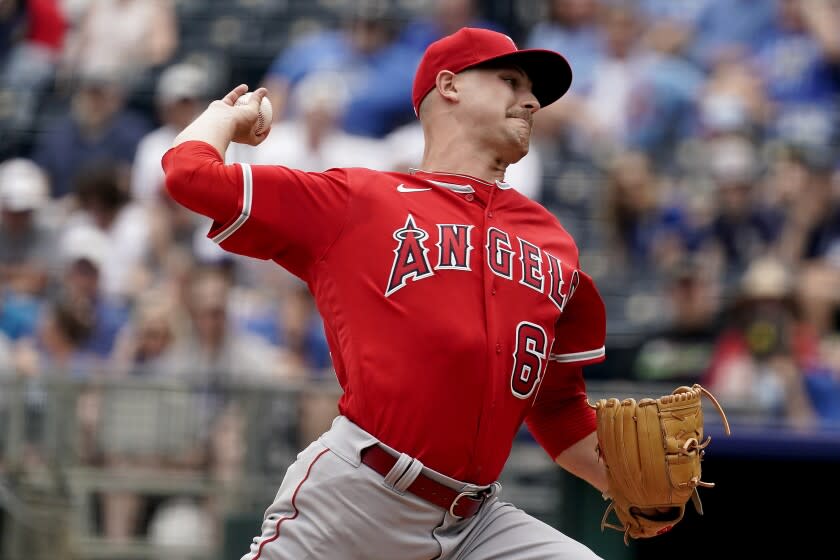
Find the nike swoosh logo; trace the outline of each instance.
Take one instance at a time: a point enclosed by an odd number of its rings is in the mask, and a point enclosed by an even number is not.
[[[407,187],[403,184],[401,184],[397,186],[397,190],[400,192],[406,193],[411,192],[418,192],[431,190],[431,188],[413,188]]]

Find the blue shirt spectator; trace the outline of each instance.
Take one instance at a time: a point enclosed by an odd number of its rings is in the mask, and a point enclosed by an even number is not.
[[[728,215],[722,213],[715,217],[709,229],[709,239],[716,241],[719,245],[726,260],[727,272],[733,278],[741,274],[752,260],[777,241],[781,232],[784,217],[778,209],[765,207],[751,207],[745,215],[739,216]]]
[[[408,22],[400,33],[399,42],[422,55],[426,48],[433,42],[452,32],[457,31],[457,28],[447,32],[439,21],[433,18],[422,17]],[[507,34],[507,30],[502,26],[494,22],[481,18],[477,18],[472,21],[468,22],[463,26],[488,29]]]
[[[306,366],[315,370],[323,370],[332,366],[331,358],[325,334],[323,322],[318,314],[314,313],[306,326],[303,338],[301,352]],[[248,332],[258,335],[274,346],[283,348],[289,346],[289,341],[278,313],[274,312],[249,317],[242,322],[242,328]]]
[[[103,358],[107,358],[112,352],[116,338],[121,328],[128,322],[129,310],[128,306],[120,306],[101,299],[93,303],[94,324],[90,335],[81,349]]]
[[[126,109],[125,93],[119,81],[119,75],[82,75],[79,89],[73,94],[70,113],[60,118],[40,136],[33,150],[32,159],[46,171],[50,178],[53,196],[59,197],[68,194],[73,188],[73,182],[78,171],[94,162],[107,161],[124,162],[131,165],[140,139],[152,130],[152,123],[144,116]]]
[[[628,123],[627,143],[629,148],[644,151],[651,155],[658,164],[665,166],[674,159],[682,139],[688,137],[696,130],[697,114],[697,101],[704,83],[704,75],[696,67],[677,57],[657,55],[648,58],[638,82],[631,93]]]
[[[304,77],[314,72],[337,72],[345,78],[349,97],[342,126],[348,133],[377,137],[382,136],[396,127],[414,118],[410,99],[414,72],[422,54],[415,51],[402,44],[388,43],[366,52],[354,43],[349,32],[342,30],[326,30],[309,35],[294,43],[273,62],[267,73],[267,80],[280,79],[291,88]],[[295,107],[289,107],[290,112],[295,113]]]
[[[769,97],[776,105],[775,125],[772,132],[784,138],[826,144],[832,141],[836,125],[834,114],[840,93],[840,64],[836,61],[830,61],[824,54],[822,47],[812,35],[804,31],[776,28],[755,57],[755,63]]]
[[[526,48],[538,48],[554,50],[562,54],[570,63],[573,73],[571,92],[583,95],[587,93],[592,85],[594,70],[597,64],[604,57],[604,39],[602,30],[593,24],[587,23],[580,25],[563,25],[556,21],[541,21],[535,25],[527,39]]]
[[[840,376],[827,366],[815,366],[803,375],[806,390],[816,413],[823,422],[840,426]]]
[[[0,331],[13,341],[33,335],[42,309],[43,303],[39,298],[17,294],[11,291],[4,291],[0,297]]]
[[[697,21],[695,37],[689,49],[691,58],[698,62],[704,68],[710,68],[721,56],[725,56],[733,51],[740,51],[741,55],[754,52],[763,44],[775,21],[777,0],[708,0]]]
[[[639,0],[639,7],[649,21],[654,21],[667,20],[693,27],[694,27],[708,4],[713,0]]]

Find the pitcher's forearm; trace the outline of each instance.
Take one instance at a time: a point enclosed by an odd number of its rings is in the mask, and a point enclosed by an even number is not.
[[[588,482],[603,493],[608,490],[608,480],[605,466],[599,459],[597,448],[597,433],[593,432],[568,448],[554,460],[557,464],[572,474]]]
[[[260,104],[267,90],[258,88],[249,102],[236,104],[239,98],[249,90],[246,84],[240,84],[221,99],[214,101],[174,139],[173,146],[163,157],[162,163],[166,178],[166,189],[175,201],[189,209],[209,217],[218,222],[225,222],[240,211],[239,202],[243,187],[243,171],[240,165],[224,163],[224,157],[231,141],[257,146],[267,137],[267,131],[258,136],[253,131],[258,117]]]
[[[235,124],[232,118],[221,111],[217,111],[212,103],[210,106],[180,133],[174,139],[173,148],[187,141],[196,140],[205,142],[215,148],[223,158],[234,136]]]

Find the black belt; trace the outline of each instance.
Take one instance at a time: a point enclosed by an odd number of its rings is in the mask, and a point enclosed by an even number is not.
[[[449,512],[459,518],[469,518],[476,514],[489,494],[489,490],[461,492],[448,487],[428,477],[421,472],[409,486],[407,491]],[[377,444],[362,450],[361,455],[362,462],[384,477],[391,471],[398,459]]]

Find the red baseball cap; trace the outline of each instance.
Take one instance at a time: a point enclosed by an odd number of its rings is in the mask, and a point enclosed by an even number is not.
[[[565,58],[557,52],[541,49],[518,49],[513,40],[505,34],[486,29],[465,27],[452,34],[435,41],[427,48],[416,72],[413,85],[412,99],[415,113],[419,115],[419,107],[424,98],[435,86],[438,73],[444,69],[457,73],[474,66],[491,61],[510,61],[523,69],[532,82],[534,94],[542,107],[549,105],[565,94],[571,85],[572,77],[571,67]]]

